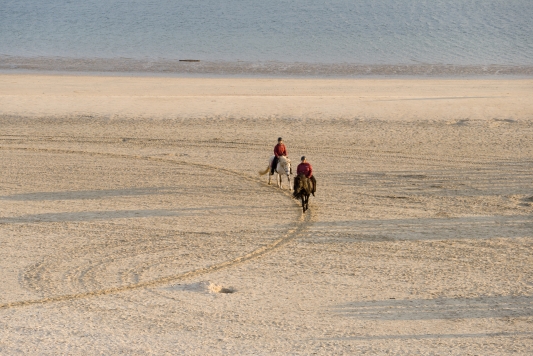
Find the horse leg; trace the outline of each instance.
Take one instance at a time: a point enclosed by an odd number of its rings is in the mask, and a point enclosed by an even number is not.
[[[288,181],[289,191],[292,191],[293,190],[291,184],[290,176],[288,175],[287,177]]]
[[[268,175],[269,173],[268,185],[271,185],[271,181],[272,175],[269,171]]]

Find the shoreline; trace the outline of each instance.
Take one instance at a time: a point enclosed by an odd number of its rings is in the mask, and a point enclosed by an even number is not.
[[[344,75],[302,75],[266,74],[228,74],[206,73],[168,72],[117,71],[82,71],[26,69],[0,69],[0,75],[35,75],[50,76],[111,77],[165,78],[206,79],[292,79],[339,80],[427,80],[528,80],[533,79],[533,74],[484,74],[462,75],[451,75],[437,74],[433,75],[411,74],[363,74],[350,76]]]
[[[39,57],[25,57],[0,55],[0,73],[29,73],[52,74],[56,73],[71,74],[123,76],[193,77],[256,78],[262,77],[273,78],[303,78],[326,79],[381,78],[449,78],[453,79],[478,78],[533,78],[533,64],[454,64],[432,63],[361,63],[339,62],[293,62],[271,61],[220,61],[198,60],[192,62],[184,60],[170,59],[95,58]]]

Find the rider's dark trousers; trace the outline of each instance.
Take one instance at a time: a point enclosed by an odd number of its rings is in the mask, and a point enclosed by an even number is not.
[[[271,171],[271,173],[269,174],[273,175],[279,161],[279,158],[275,156],[274,157],[274,158],[272,162]]]

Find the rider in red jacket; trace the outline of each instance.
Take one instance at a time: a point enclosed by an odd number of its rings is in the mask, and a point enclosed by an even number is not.
[[[278,138],[278,143],[274,148],[274,153],[277,158],[278,158],[281,156],[288,156],[287,150],[285,146],[281,137]]]
[[[288,157],[286,146],[285,146],[281,137],[278,138],[278,143],[274,148],[274,154],[275,156],[272,162],[271,171],[271,175],[273,175],[278,163],[279,159],[279,157],[283,156]]]
[[[303,161],[298,165],[297,170],[297,175],[303,174],[304,175],[308,178],[311,178],[313,170],[311,164],[307,162],[305,156],[302,156],[301,160]]]
[[[311,164],[307,162],[306,157],[302,155],[301,159],[301,163],[298,165],[297,170],[297,175],[303,174],[304,175],[311,180],[312,184],[313,184],[312,191],[313,197],[316,190],[316,180],[314,176],[313,175],[313,170]]]

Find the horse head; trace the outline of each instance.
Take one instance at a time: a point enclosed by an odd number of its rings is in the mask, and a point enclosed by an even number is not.
[[[289,176],[291,171],[291,163],[290,159],[284,156],[280,156],[279,159],[279,163],[282,168],[285,172],[287,176]]]

